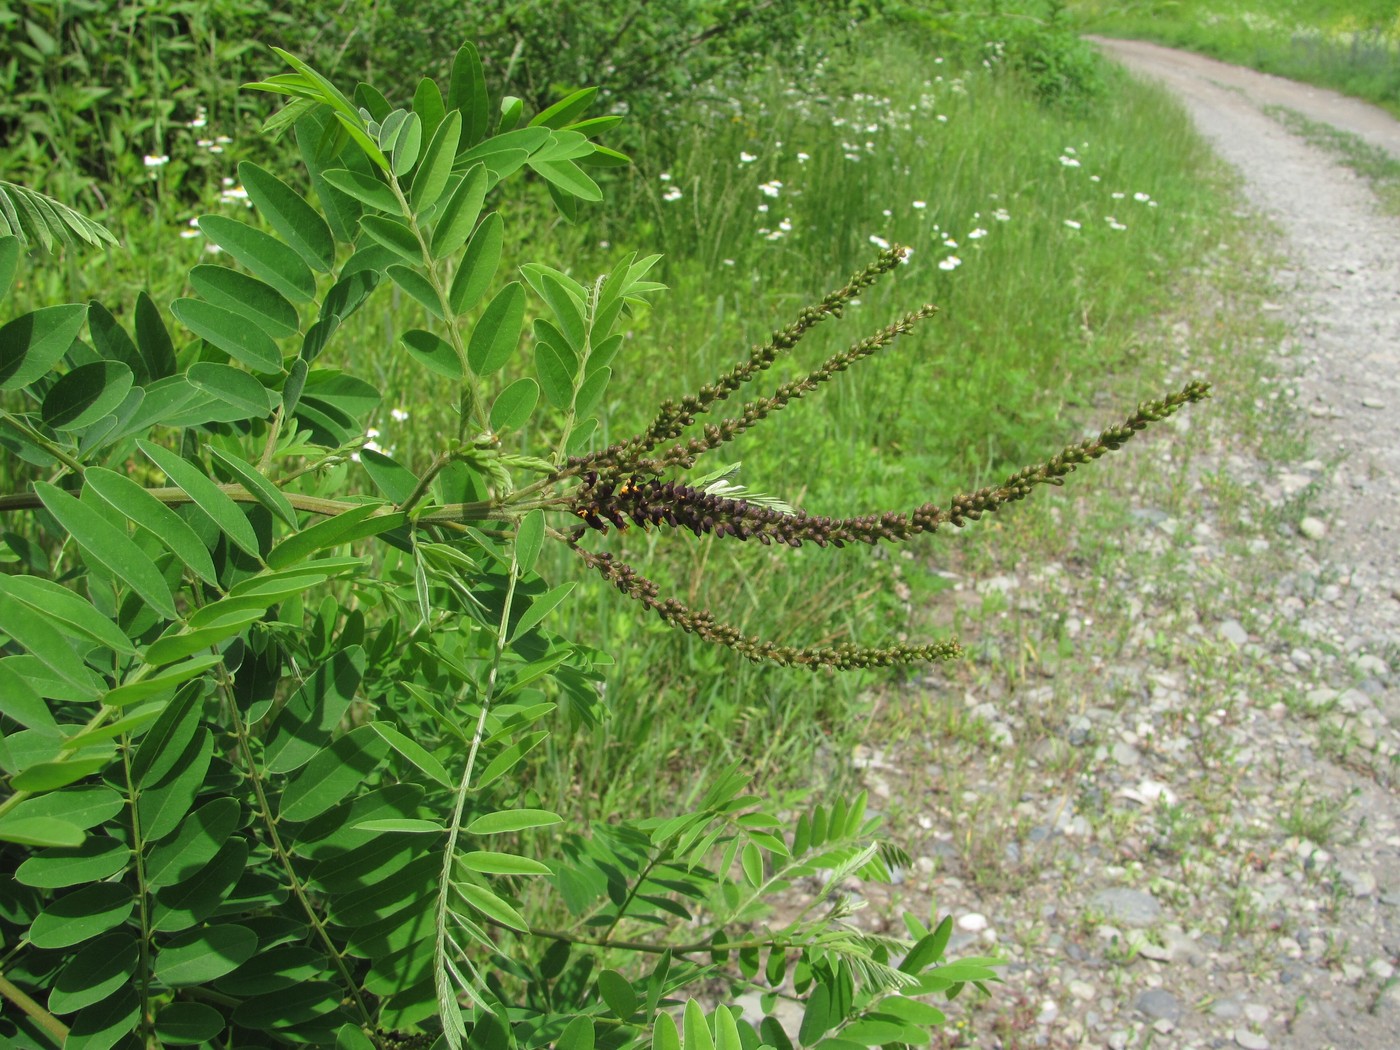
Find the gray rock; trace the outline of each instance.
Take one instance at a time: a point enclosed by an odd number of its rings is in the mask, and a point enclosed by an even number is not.
[[[1227,997],[1215,1001],[1209,1008],[1210,1014],[1223,1019],[1233,1019],[1241,1017],[1243,1012],[1241,1005],[1235,998]]]
[[[1299,522],[1298,529],[1299,533],[1306,538],[1314,541],[1322,539],[1326,534],[1327,529],[1325,523],[1314,517],[1309,516],[1304,518]]]
[[[1221,622],[1217,628],[1216,632],[1219,637],[1237,646],[1241,646],[1248,642],[1248,634],[1241,624],[1236,620],[1231,619]]]
[[[1158,921],[1162,913],[1161,906],[1150,893],[1125,887],[1104,889],[1095,894],[1090,902],[1091,907],[1103,912],[1112,919],[1125,925],[1142,927],[1149,926]]]
[[[1235,1029],[1233,1034],[1235,1043],[1244,1050],[1269,1050],[1270,1045],[1267,1039],[1263,1035],[1241,1027]]]
[[[1142,992],[1137,998],[1135,1006],[1138,1011],[1154,1020],[1165,1019],[1175,1024],[1180,1020],[1182,1010],[1180,1003],[1174,995],[1161,988],[1153,988]]]

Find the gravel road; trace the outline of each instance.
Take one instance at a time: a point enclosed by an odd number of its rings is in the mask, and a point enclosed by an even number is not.
[[[1180,377],[1228,378],[1238,357],[1216,334],[1236,322],[1262,372],[1235,376],[1235,392],[1186,412],[1170,432],[1085,481],[1101,505],[1130,510],[1119,538],[1072,498],[1051,512],[1059,533],[1097,529],[1097,543],[1022,556],[1012,531],[998,576],[947,561],[940,566],[976,655],[883,697],[907,735],[857,750],[853,763],[915,862],[892,892],[862,885],[874,926],[898,908],[954,914],[958,953],[1000,953],[1012,962],[991,998],[935,1037],[936,1046],[1211,1047],[1395,1050],[1400,1038],[1400,543],[1400,222],[1381,213],[1365,182],[1264,114],[1277,104],[1358,135],[1400,156],[1400,125],[1381,111],[1335,94],[1143,43],[1098,40],[1108,56],[1174,92],[1221,157],[1238,170],[1248,204],[1278,233],[1246,260],[1222,256],[1193,277],[1200,301],[1164,323],[1155,344]],[[1236,297],[1241,266],[1271,289],[1250,301]],[[908,736],[909,710],[925,711],[927,730]]]

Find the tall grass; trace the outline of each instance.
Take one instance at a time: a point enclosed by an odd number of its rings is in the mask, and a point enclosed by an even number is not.
[[[1400,114],[1400,11],[1391,0],[1178,0],[1123,3],[1106,0],[1071,0],[1070,7],[1084,31],[1141,38],[1204,53],[1230,62],[1352,94]]]

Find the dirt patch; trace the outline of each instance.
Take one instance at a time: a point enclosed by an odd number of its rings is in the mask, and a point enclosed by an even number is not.
[[[1400,222],[1382,215],[1364,182],[1260,112],[1279,104],[1400,153],[1400,125],[1382,112],[1336,95],[1147,44],[1098,41],[1112,57],[1175,92],[1222,157],[1239,170],[1246,199],[1277,232],[1256,254],[1222,254],[1191,279],[1192,304],[1164,322],[1155,342],[1177,379],[1204,375],[1221,382],[1221,398],[1173,421],[1174,431],[1071,487],[1068,498],[989,526],[1006,530],[998,548],[1024,554],[997,566],[941,563],[972,658],[887,694],[879,741],[851,758],[914,864],[894,890],[849,886],[871,897],[873,926],[900,909],[954,914],[957,953],[1000,952],[1011,961],[1003,987],[934,1040],[944,1046],[1393,1048],[1400,1032],[1400,679]]]

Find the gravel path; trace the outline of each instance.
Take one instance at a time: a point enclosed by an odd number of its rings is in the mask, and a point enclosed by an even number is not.
[[[996,567],[945,560],[939,568],[960,633],[979,649],[973,658],[891,692],[873,740],[853,757],[869,791],[916,861],[892,892],[862,885],[874,926],[902,907],[957,916],[956,952],[997,952],[1011,960],[1003,986],[935,1039],[938,1046],[1400,1048],[1400,562],[1400,222],[1382,215],[1364,182],[1260,112],[1281,104],[1400,153],[1400,125],[1369,105],[1154,45],[1099,40],[1108,55],[1175,92],[1218,153],[1239,171],[1247,201],[1277,229],[1278,240],[1246,258],[1224,254],[1194,277],[1193,302],[1148,335],[1177,375],[1218,379],[1221,396],[1182,415],[1171,432],[1077,482],[1045,511],[1007,517],[997,548],[1026,554]]]

